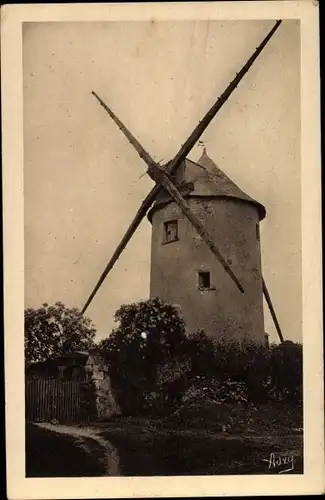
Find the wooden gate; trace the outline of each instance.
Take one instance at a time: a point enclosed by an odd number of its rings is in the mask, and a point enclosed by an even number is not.
[[[26,386],[25,390],[26,404],[26,417],[28,421],[50,421],[55,418],[58,422],[77,422],[85,418],[81,396],[83,389],[87,386],[87,382],[83,380],[59,380],[51,378],[46,378],[26,377]]]

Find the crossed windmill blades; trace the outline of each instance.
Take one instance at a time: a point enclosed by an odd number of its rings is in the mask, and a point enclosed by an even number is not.
[[[244,294],[244,288],[214,242],[212,238],[192,210],[175,185],[171,178],[175,173],[200,138],[207,127],[238,85],[280,25],[282,21],[278,20],[250,58],[198,124],[173,159],[163,166],[156,162],[115,114],[94,91],[92,93],[116,124],[147,165],[147,173],[156,184],[143,201],[135,216],[91,293],[81,312],[84,314],[103,282],[121,254],[150,208],[155,201],[157,196],[162,189],[166,191],[177,204],[223,267],[240,292]],[[280,327],[264,278],[262,279],[263,292],[281,342],[284,341]]]

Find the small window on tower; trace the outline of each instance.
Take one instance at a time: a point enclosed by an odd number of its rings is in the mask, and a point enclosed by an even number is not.
[[[174,220],[170,221],[164,222],[164,234],[163,243],[167,243],[175,241],[179,240],[178,239],[178,224],[177,220]]]
[[[211,287],[210,276],[210,272],[206,271],[202,272],[199,272],[198,275],[198,283],[199,289],[210,289]]]

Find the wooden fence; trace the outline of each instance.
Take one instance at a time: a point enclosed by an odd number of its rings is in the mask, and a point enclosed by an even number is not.
[[[26,377],[25,398],[26,396],[26,417],[28,421],[50,421],[55,419],[59,422],[77,422],[85,418],[82,401],[82,391],[88,383],[82,380],[71,380],[67,381],[48,378],[42,378]]]

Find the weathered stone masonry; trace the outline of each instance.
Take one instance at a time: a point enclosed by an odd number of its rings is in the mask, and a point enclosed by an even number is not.
[[[265,215],[265,208],[240,190],[212,161],[205,152],[197,163],[186,160],[177,175],[176,182],[194,213],[200,218],[245,289],[245,293],[241,294],[227,274],[188,220],[184,216],[177,205],[164,193],[160,194],[148,215],[152,223],[152,243],[150,295],[180,305],[189,330],[194,333],[200,327],[213,337],[224,336],[228,338],[248,338],[255,341],[264,342],[263,298],[259,233],[259,222]]]

